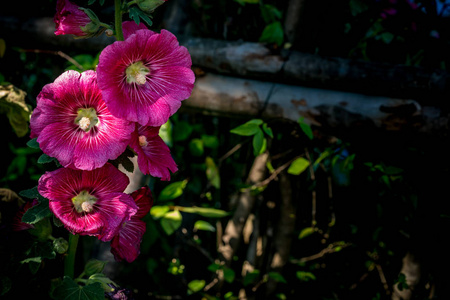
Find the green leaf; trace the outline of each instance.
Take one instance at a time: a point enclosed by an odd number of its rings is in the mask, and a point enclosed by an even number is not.
[[[277,282],[286,283],[288,282],[285,279],[280,273],[276,272],[269,272],[268,275],[269,278]]]
[[[243,285],[246,286],[247,286],[257,281],[260,275],[260,274],[259,270],[255,270],[246,274],[243,280]]]
[[[140,19],[141,19],[145,22],[146,22],[149,27],[153,25],[151,18],[136,6],[134,6],[130,8],[129,13],[129,18],[135,21],[135,22],[138,26],[140,23]]]
[[[0,277],[0,296],[4,295],[10,290],[12,286],[12,282],[10,278],[6,276],[2,275]]]
[[[174,141],[183,141],[189,138],[189,137],[193,131],[193,126],[189,123],[185,121],[182,120],[175,123],[174,127],[172,132]]]
[[[312,140],[314,136],[313,137],[313,132],[310,126],[302,120],[304,120],[304,117],[300,117],[302,118],[299,118],[298,122],[300,126],[300,127],[307,137],[311,140]]]
[[[235,277],[235,271],[230,268],[224,267],[223,270],[224,280],[228,282],[228,283],[232,283],[234,281]]]
[[[260,126],[263,122],[263,121],[259,119],[253,119],[229,131],[232,133],[237,134],[243,136],[251,136],[257,133],[260,129],[259,124]]]
[[[253,142],[252,140],[253,146],[253,151],[255,156],[257,156],[265,152],[267,146],[267,142],[264,136],[264,134],[262,130],[260,129],[259,128],[257,132],[253,137]]]
[[[172,147],[173,143],[172,132],[172,124],[170,120],[169,119],[166,123],[161,126],[159,131],[159,135],[163,140],[169,147]]]
[[[216,231],[215,227],[208,222],[207,222],[203,220],[197,220],[194,225],[194,230],[200,230],[214,232]]]
[[[229,215],[229,213],[223,210],[216,209],[214,208],[198,207],[192,206],[194,207],[184,207],[183,206],[182,211],[188,213],[195,213],[204,217],[217,218],[219,218],[224,217]]]
[[[26,135],[28,131],[28,122],[29,122],[32,110],[31,106],[26,103],[26,92],[10,84],[11,85],[0,85],[0,114],[4,113],[7,117],[11,126],[18,137],[22,137]]]
[[[52,162],[57,161],[56,158],[48,156],[48,155],[44,153],[39,157],[37,162],[41,164],[49,163]]]
[[[39,144],[37,141],[37,138],[34,138],[30,140],[25,144],[29,147],[35,149],[40,149]]]
[[[275,6],[269,4],[265,4],[260,6],[261,14],[263,18],[265,23],[268,24],[276,21],[281,19],[282,17],[282,12],[275,7]]]
[[[369,6],[364,2],[360,0],[349,0],[350,11],[353,17],[369,9]]]
[[[316,280],[316,278],[314,274],[310,272],[301,271],[297,271],[296,274],[296,275],[299,280],[307,282],[308,281],[312,280]]]
[[[218,189],[220,188],[220,177],[219,170],[211,157],[206,157],[205,161],[206,167],[206,174],[207,178],[211,184],[213,186]]]
[[[150,210],[150,214],[156,219],[158,219],[162,217],[170,210],[169,206],[153,206]]]
[[[94,274],[102,272],[107,262],[95,259],[91,259],[85,264],[84,271],[85,275],[88,277]]]
[[[189,143],[189,147],[190,153],[194,156],[198,157],[203,155],[204,151],[204,147],[203,142],[201,139],[195,138],[196,139],[192,139]]]
[[[267,123],[263,123],[263,127],[262,125],[263,130],[268,136],[272,138],[274,137],[273,134],[272,129],[269,127],[268,127]]]
[[[53,297],[60,300],[104,300],[105,298],[104,294],[104,290],[99,282],[98,282],[84,286],[79,285],[68,276],[64,276],[63,282],[60,286],[56,287],[53,293]]]
[[[182,181],[174,182],[166,186],[160,193],[158,197],[158,201],[172,200],[182,195],[187,183],[187,179]]]
[[[307,169],[310,164],[310,162],[306,159],[302,157],[300,157],[292,162],[287,171],[289,174],[298,175],[300,174]]]
[[[203,289],[206,283],[205,280],[192,280],[192,281],[188,283],[189,292],[194,293],[198,292]]]
[[[40,197],[40,195],[38,191],[37,186],[30,189],[20,191],[19,194],[20,196],[28,198],[33,199]]]
[[[40,197],[39,199],[39,203],[36,205],[30,208],[26,211],[22,217],[22,222],[30,224],[34,224],[46,217],[48,217],[52,215],[52,214],[49,208],[49,200],[45,198]]]
[[[168,236],[169,235],[173,234],[181,225],[182,221],[182,217],[181,213],[177,210],[175,210],[165,214],[161,220],[161,226]]]
[[[208,148],[215,149],[219,147],[219,141],[217,137],[218,136],[210,135],[201,135],[201,139],[203,142],[204,146]]]
[[[298,237],[298,239],[302,239],[314,233],[315,229],[312,227],[307,227],[303,229],[302,229]]]
[[[264,29],[259,39],[259,42],[264,43],[274,43],[280,46],[283,44],[284,38],[284,33],[283,28],[280,22],[278,20],[267,25]]]

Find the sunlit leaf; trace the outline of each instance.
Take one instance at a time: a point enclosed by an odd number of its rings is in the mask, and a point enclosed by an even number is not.
[[[261,129],[259,129],[253,137],[253,142],[252,140],[253,145],[254,155],[257,156],[263,153],[266,149],[267,142]]]
[[[183,206],[182,211],[188,213],[195,213],[205,217],[218,218],[224,217],[229,215],[229,213],[223,210],[221,210],[213,208],[202,207],[198,207],[192,206],[194,207],[184,207]]]
[[[316,280],[316,276],[313,273],[309,272],[302,271],[298,271],[297,270],[296,275],[299,280],[307,282],[308,281],[312,280]]]
[[[286,279],[279,273],[277,272],[269,272],[268,275],[269,278],[277,282],[287,283]]]
[[[28,124],[30,118],[32,110],[31,106],[27,104],[25,100],[26,96],[26,92],[12,85],[0,85],[0,114],[6,114],[10,124],[18,137],[24,137],[28,132],[29,127]]]
[[[193,139],[189,142],[189,149],[191,154],[198,157],[203,155],[204,151],[204,145],[202,140],[197,138]]]
[[[198,292],[203,289],[206,283],[205,280],[193,280],[188,283],[189,292],[194,293]]]
[[[162,217],[170,210],[169,206],[158,206],[154,205],[150,210],[150,214],[155,218],[158,219]]]
[[[237,134],[243,136],[251,136],[255,134],[260,131],[260,127],[259,127],[263,122],[262,120],[258,119],[253,119],[229,131],[232,133]]]
[[[168,236],[169,235],[173,234],[181,225],[182,221],[182,217],[181,213],[177,210],[176,210],[169,212],[164,215],[161,220],[161,226]]]
[[[218,189],[220,188],[220,177],[219,170],[211,157],[206,157],[205,161],[206,167],[206,175],[211,185]]]
[[[200,230],[214,232],[216,231],[215,227],[208,222],[203,220],[197,220],[194,224],[194,230]]]
[[[263,130],[268,136],[272,138],[274,137],[273,134],[272,129],[269,127],[268,127],[267,123],[263,123],[262,130],[263,128]]]
[[[302,157],[300,157],[292,162],[287,171],[289,174],[298,175],[300,174],[307,169],[310,164],[310,162],[306,159]]]
[[[298,239],[302,239],[314,233],[314,231],[315,231],[313,227],[305,227],[307,228],[302,229],[298,237]]]
[[[302,130],[308,138],[312,140],[313,138],[313,132],[310,126],[302,120],[304,120],[304,117],[300,117],[302,118],[299,118],[298,122]]]

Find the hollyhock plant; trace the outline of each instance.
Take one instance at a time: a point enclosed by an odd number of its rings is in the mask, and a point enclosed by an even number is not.
[[[36,138],[42,151],[49,156],[56,158],[62,166],[86,170],[91,170],[103,166],[107,161],[116,159],[126,148],[135,127],[134,123],[114,117],[109,111],[97,86],[96,75],[95,71],[86,71],[80,74],[76,71],[70,70],[60,75],[54,82],[46,85],[37,97],[37,106],[33,112],[30,120],[31,138]]]
[[[124,39],[127,39],[130,35],[135,33],[137,30],[144,29],[148,29],[145,24],[141,22],[142,23],[137,24],[133,21],[124,21],[122,24],[122,28]]]
[[[35,228],[36,227],[32,224],[22,222],[22,218],[26,211],[32,207],[38,204],[38,200],[36,199],[31,200],[33,201],[28,201],[24,203],[24,204],[15,215],[12,222],[12,230],[15,231],[21,231]]]
[[[170,180],[170,172],[174,173],[178,170],[177,166],[170,153],[170,150],[159,135],[160,127],[141,126],[139,124],[133,133],[130,142],[130,147],[136,152],[137,156],[138,167],[143,174],[161,178],[163,180]]]
[[[97,69],[99,87],[102,92],[103,97],[111,113],[117,117],[136,122],[144,126],[161,126],[180,108],[181,102],[189,97],[192,91],[195,77],[191,68],[192,62],[188,50],[179,44],[176,37],[167,30],[162,30],[160,34],[147,29],[140,29],[123,41],[117,41],[107,47],[101,52]]]
[[[141,220],[144,216],[148,214],[153,203],[152,195],[150,189],[145,185],[131,194],[138,208],[138,210],[136,214],[132,216],[130,220],[123,223],[118,234],[111,240],[111,253],[113,254],[116,261],[121,261],[125,259],[128,263],[134,261],[140,253],[140,246],[143,235],[146,230],[146,223]]]
[[[62,222],[67,230],[73,234],[97,236],[101,241],[109,241],[116,235],[122,223],[129,220],[137,211],[137,207],[131,195],[124,193],[125,189],[129,183],[128,177],[111,164],[107,163],[103,167],[90,171],[78,170],[66,168],[61,168],[54,171],[48,172],[41,176],[38,183],[38,191],[44,197],[49,199],[49,206],[54,215]]]
[[[56,13],[54,17],[54,21],[56,26],[55,35],[60,35],[71,34],[78,38],[88,38],[101,34],[105,28],[100,28],[100,23],[96,15],[89,9],[82,8],[68,0],[58,0],[56,6]]]

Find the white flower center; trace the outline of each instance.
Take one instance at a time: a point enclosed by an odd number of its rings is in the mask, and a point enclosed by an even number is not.
[[[87,132],[95,126],[99,125],[99,120],[97,116],[96,112],[94,108],[82,108],[77,110],[77,116],[75,119],[74,123],[78,125],[80,129],[81,129],[86,132]]]
[[[140,135],[142,136],[139,136],[139,145],[142,147],[144,147],[148,145],[148,142],[145,136],[144,135]]]
[[[79,213],[86,212],[88,213],[93,211],[94,207],[94,205],[97,201],[96,197],[91,195],[88,191],[83,190],[76,196],[72,198],[72,202],[74,205],[75,210]]]
[[[147,76],[150,72],[149,68],[148,68],[140,61],[134,63],[127,67],[126,72],[126,77],[127,83],[135,83],[139,85],[141,85],[145,84],[147,80]]]

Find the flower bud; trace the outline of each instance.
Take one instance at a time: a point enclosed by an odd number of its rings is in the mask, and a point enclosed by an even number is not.
[[[92,10],[80,7],[72,3],[68,0],[58,0],[57,5],[57,11],[54,17],[54,21],[56,25],[55,35],[73,34],[76,38],[89,38],[101,34],[105,29],[100,26],[100,22],[98,18]]]
[[[68,241],[63,238],[58,238],[53,241],[53,245],[55,250],[58,254],[62,254],[66,253],[69,247]]]
[[[94,259],[90,259],[86,264],[84,269],[84,273],[89,277],[97,273],[101,273],[103,270],[106,264],[106,262]]]
[[[152,13],[154,10],[168,0],[138,0],[137,3],[138,7],[143,11],[147,13]]]

